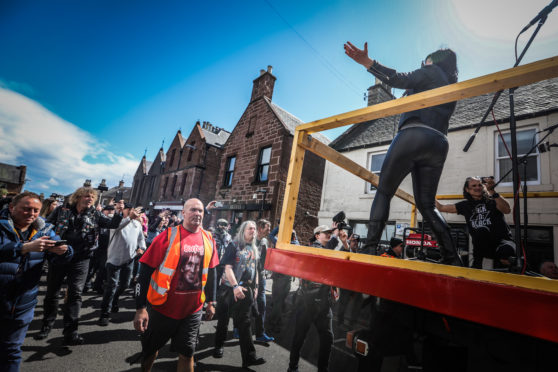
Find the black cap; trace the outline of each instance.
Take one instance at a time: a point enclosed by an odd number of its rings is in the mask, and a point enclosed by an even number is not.
[[[104,205],[103,211],[106,210],[110,211],[115,210],[115,207],[112,205],[106,205],[105,207]]]
[[[124,209],[129,209],[133,208],[133,205],[129,203],[124,203]]]
[[[397,238],[393,237],[395,238],[391,238],[390,243],[390,247],[392,248],[396,247],[404,242],[401,239]]]

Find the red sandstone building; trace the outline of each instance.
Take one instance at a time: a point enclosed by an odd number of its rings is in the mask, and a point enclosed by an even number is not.
[[[266,218],[272,222],[272,226],[276,226],[280,218],[292,145],[294,130],[302,121],[272,102],[273,91],[276,78],[272,73],[271,66],[266,70],[261,70],[260,76],[254,80],[251,98],[249,103],[231,134],[224,147],[217,183],[216,199],[224,205],[212,214],[212,223],[218,218],[225,218],[230,221]],[[318,221],[316,217],[320,203],[325,160],[307,151],[305,158],[294,226],[302,242],[307,244]],[[315,138],[327,144],[329,140],[321,134],[314,134]]]

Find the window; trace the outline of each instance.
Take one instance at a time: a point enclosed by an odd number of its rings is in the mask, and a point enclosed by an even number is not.
[[[175,194],[175,189],[177,181],[177,175],[174,175],[173,178],[172,187],[170,191],[171,196],[174,196]]]
[[[195,141],[193,141],[190,145],[189,147],[188,145],[189,151],[187,159],[187,162],[190,162],[192,159],[193,154],[195,147]]]
[[[496,152],[495,177],[497,181],[504,176],[501,185],[506,186],[511,186],[513,181],[513,176],[511,171],[512,163],[509,157],[501,137],[496,131]],[[518,158],[521,159],[537,142],[536,127],[524,130],[517,130],[517,148]],[[540,184],[540,159],[538,150],[536,149],[526,158],[527,171],[526,176],[528,184]],[[510,133],[503,133],[505,142],[511,153],[511,140]],[[525,164],[520,161],[519,166],[519,175],[523,182],[525,168]]]
[[[233,177],[235,164],[236,160],[236,156],[232,156],[227,158],[227,160],[225,170],[224,181],[223,186],[228,187],[232,186],[232,181]]]
[[[182,179],[180,191],[181,194],[183,194],[185,190],[185,188],[187,177],[187,173],[184,173]]]
[[[382,153],[379,153],[369,154],[369,170],[373,173],[379,176],[381,172],[381,168],[385,158],[386,154],[386,152]],[[376,188],[372,185],[370,183],[366,183],[366,193],[371,193],[375,192]]]
[[[267,146],[269,147],[262,148],[260,151],[257,170],[256,182],[267,182],[269,173],[269,168],[271,152],[271,146]]]
[[[163,197],[165,196],[168,183],[169,177],[166,177],[165,180],[161,195]]]

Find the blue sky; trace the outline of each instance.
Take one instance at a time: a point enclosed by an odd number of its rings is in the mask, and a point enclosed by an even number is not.
[[[371,57],[400,71],[414,70],[428,53],[440,47],[450,47],[457,52],[461,81],[510,67],[514,64],[513,43],[517,33],[551,0],[406,0],[348,1],[309,0],[165,1],[0,1],[0,162],[28,165],[28,189],[39,192],[69,193],[90,177],[95,185],[104,177],[112,187],[122,176],[129,186],[139,161],[147,147],[147,158],[152,161],[164,138],[166,150],[179,127],[187,135],[197,120],[207,121],[231,131],[249,102],[253,79],[270,64],[277,79],[273,101],[305,122],[364,107],[363,93],[373,82],[373,77],[344,55],[342,45],[347,39],[360,46],[367,40]],[[558,55],[558,10],[554,10],[525,58],[523,63]],[[325,133],[333,140],[344,128]],[[520,40],[520,48],[528,41],[529,30]]]

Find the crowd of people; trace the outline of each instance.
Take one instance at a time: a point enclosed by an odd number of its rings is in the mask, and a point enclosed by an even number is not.
[[[287,299],[293,278],[282,273],[267,273],[264,267],[267,250],[276,245],[278,228],[265,219],[244,221],[235,228],[237,234],[231,235],[232,224],[222,218],[206,230],[202,225],[204,215],[214,209],[214,201],[205,206],[198,198],[186,201],[180,218],[166,209],[148,219],[142,207],[135,207],[122,201],[114,201],[103,207],[96,206],[97,191],[87,186],[75,190],[66,205],[50,200],[43,201],[37,194],[26,192],[16,195],[0,212],[0,277],[2,312],[1,316],[0,363],[2,370],[18,371],[21,360],[21,346],[34,313],[40,279],[45,266],[47,271],[42,326],[34,338],[41,340],[49,337],[58,311],[59,301],[63,297],[63,332],[65,344],[70,346],[85,343],[78,330],[83,291],[93,290],[102,295],[98,326],[108,326],[111,313],[119,312],[119,297],[134,283],[134,295],[137,307],[133,325],[142,335],[142,370],[150,371],[161,347],[171,340],[171,349],[179,354],[178,369],[188,371],[194,368],[194,354],[204,313],[206,321],[217,317],[213,355],[216,359],[223,357],[229,322],[233,318],[233,336],[239,339],[243,367],[266,363],[265,359],[255,353],[254,341],[271,342],[281,331]],[[464,201],[451,205],[435,204],[441,212],[458,213],[464,216],[473,240],[473,268],[483,268],[489,259],[495,268],[506,266],[514,259],[515,247],[503,215],[510,212],[510,205],[495,192],[493,179],[468,177],[463,188]],[[353,303],[350,322],[355,323],[365,302],[362,294],[301,279],[292,307],[294,331],[287,371],[297,371],[301,350],[311,325],[316,328],[319,338],[318,371],[327,371],[333,340],[333,309],[337,301],[337,323],[343,324],[349,302]],[[334,222],[332,226],[322,225],[315,227],[309,246],[359,253],[366,251],[360,236]],[[403,259],[404,241],[394,236],[381,256]],[[540,272],[549,278],[558,279],[558,269],[553,262],[542,262]],[[273,279],[271,295],[266,294],[266,281]],[[293,229],[290,243],[300,244]],[[61,287],[66,287],[66,293],[61,295]]]

